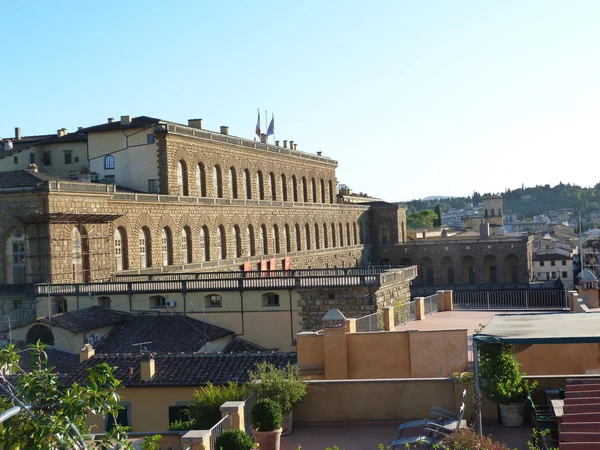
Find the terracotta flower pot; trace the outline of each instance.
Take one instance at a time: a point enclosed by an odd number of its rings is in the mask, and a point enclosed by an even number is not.
[[[523,425],[524,421],[524,416],[525,402],[516,402],[514,403],[504,404],[500,404],[501,417],[502,425],[509,427],[519,427]]]
[[[255,442],[259,444],[259,450],[280,450],[280,440],[282,431],[282,427],[278,429],[273,431],[260,431],[253,429],[253,434]]]

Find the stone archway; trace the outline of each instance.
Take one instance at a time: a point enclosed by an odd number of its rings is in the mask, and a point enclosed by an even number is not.
[[[519,258],[514,254],[510,254],[505,257],[504,266],[504,271],[505,283],[510,283],[519,284]]]
[[[45,325],[40,324],[36,324],[29,329],[26,336],[26,344],[35,344],[38,340],[47,345],[54,345],[54,337],[51,329]]]
[[[476,284],[475,264],[475,260],[472,256],[468,255],[463,258],[461,264],[462,284]]]
[[[423,286],[431,286],[434,284],[434,280],[433,263],[430,257],[423,257],[420,264],[420,272],[421,282]]]
[[[498,282],[497,271],[497,261],[495,256],[491,255],[486,255],[483,260],[483,269],[484,283],[489,284],[495,284]]]
[[[455,284],[455,273],[454,262],[451,257],[446,256],[441,259],[441,277],[443,285],[451,285]]]

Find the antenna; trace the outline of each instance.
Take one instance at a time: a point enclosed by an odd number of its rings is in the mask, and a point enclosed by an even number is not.
[[[147,347],[144,346],[147,344],[152,344],[152,341],[147,341],[149,342],[144,342],[132,344],[132,346],[139,346],[140,348],[140,354],[144,352],[145,351],[147,351]],[[145,347],[142,347],[143,346]]]

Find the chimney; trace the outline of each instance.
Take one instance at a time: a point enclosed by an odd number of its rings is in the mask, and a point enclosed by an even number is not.
[[[121,125],[126,125],[131,124],[132,120],[131,116],[129,115],[123,115],[125,116],[121,116],[120,123],[121,121]]]
[[[480,236],[481,238],[485,238],[489,237],[490,233],[490,230],[489,223],[481,223],[480,226]]]
[[[155,374],[155,362],[154,355],[148,352],[143,352],[141,359],[141,381],[150,381]]]
[[[286,148],[287,148],[287,144],[288,142],[289,141],[285,140],[283,142],[283,147]]]
[[[38,173],[38,166],[35,164],[31,163],[30,165],[29,163],[26,169],[28,172],[37,173]]]
[[[267,137],[265,133],[261,133],[260,140],[261,138],[261,143],[266,144],[267,142]]]
[[[107,119],[108,123],[113,123],[114,122],[114,118],[109,118]]]
[[[21,131],[20,127],[15,127],[15,138],[16,140],[20,140],[21,138]]]
[[[294,144],[294,149],[296,152],[297,148],[297,144]]]
[[[79,132],[80,132],[85,128],[83,127],[78,127],[77,130]]]
[[[226,135],[230,134],[229,133],[229,127],[227,126],[221,126],[220,129],[221,134]]]
[[[318,151],[317,154],[317,156],[322,156],[322,151]]]
[[[62,128],[58,130],[57,131],[57,137],[62,137],[66,135],[67,134],[67,130],[66,128]]]
[[[203,120],[201,119],[189,119],[188,121],[188,125],[189,127],[198,129],[202,130],[203,128]]]
[[[280,145],[280,141],[278,140],[275,141],[275,146],[279,147]]]
[[[82,166],[80,170],[79,177],[79,181],[86,182],[91,182],[91,174],[90,169],[86,166]]]
[[[293,150],[294,148],[294,142],[295,141],[291,140],[289,142],[290,149]]]
[[[4,150],[7,151],[12,150],[13,148],[13,144],[12,140],[6,140],[4,143]]]
[[[88,343],[89,344],[85,344],[80,350],[79,355],[80,364],[81,363],[90,359],[94,356],[95,352],[95,351],[92,345]]]

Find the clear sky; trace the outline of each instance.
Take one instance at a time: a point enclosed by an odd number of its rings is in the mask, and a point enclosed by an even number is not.
[[[300,150],[322,153],[339,161],[338,182],[393,202],[435,195],[469,195],[474,190],[493,193],[528,185],[568,182],[589,186],[600,181],[597,158],[600,139],[600,1],[505,0],[489,1],[272,1],[41,1],[6,2],[2,5],[0,137],[12,136],[17,125],[24,135],[41,134],[102,123],[109,117],[148,115],[185,124],[189,118],[203,118],[205,128],[218,130],[220,125],[229,125],[231,134],[252,139],[256,120],[256,109],[267,110],[276,114],[276,139],[296,140]]]

